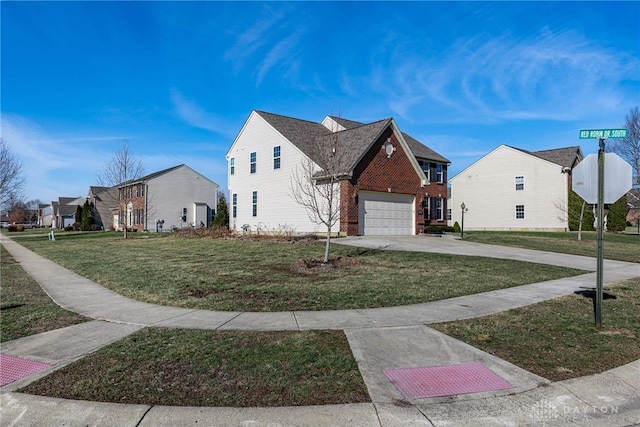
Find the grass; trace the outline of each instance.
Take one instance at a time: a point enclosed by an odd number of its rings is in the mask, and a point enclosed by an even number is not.
[[[173,330],[169,329],[147,328],[78,361],[20,390],[22,392],[62,398],[151,405],[251,407],[311,405],[370,402],[368,393],[343,331],[269,332]]]
[[[0,296],[0,343],[68,326],[86,321],[84,317],[63,309],[56,305],[41,288],[22,268],[11,256],[4,247],[0,245],[0,275],[1,279]]]
[[[640,355],[640,278],[634,278],[610,287],[606,294],[616,297],[603,299],[602,329],[596,331],[592,299],[579,295],[571,295],[481,318],[431,325],[430,326],[482,350],[495,355],[552,381],[556,381],[598,373],[637,360]]]
[[[310,269],[303,261],[322,257],[325,243],[316,241],[293,243],[274,240],[189,238],[172,235],[140,234],[127,241],[112,233],[60,233],[55,242],[49,242],[44,234],[24,234],[14,239],[28,248],[114,291],[131,298],[151,303],[201,309],[237,311],[278,311],[348,309],[405,305],[449,298],[581,274],[582,270],[508,260],[413,252],[385,251],[333,245],[332,256],[339,259],[341,268]]]
[[[303,301],[322,302],[322,293],[335,292],[341,286],[356,292],[349,279],[361,282],[362,302],[372,303],[367,288],[384,295],[378,304],[400,301],[394,294],[412,291],[412,298],[438,298],[483,291],[494,279],[503,286],[517,279],[526,282],[536,275],[544,277],[556,268],[542,266],[542,271],[533,271],[534,264],[478,258],[365,250],[333,246],[334,255],[351,260],[344,268],[312,274],[300,270],[297,260],[321,256],[323,245],[251,241],[221,241],[154,236],[123,241],[111,233],[61,233],[56,242],[47,242],[41,235],[25,233],[15,240],[43,254],[54,254],[87,273],[93,268],[113,270],[107,279],[122,287],[134,287],[134,293],[171,294],[166,288],[156,293],[130,285],[147,279],[153,287],[180,289],[181,304],[199,304],[210,295],[193,293],[186,298],[182,284],[199,285],[201,290],[226,281],[234,285],[226,290],[232,304],[251,306],[266,289],[279,294],[290,293],[295,302],[252,305],[261,309],[284,305],[292,308]],[[20,390],[24,392],[57,397],[127,403],[200,406],[278,406],[368,402],[369,398],[343,332],[335,331],[271,332],[174,330],[147,328],[90,355]],[[577,294],[482,318],[431,326],[553,381],[596,373],[636,360],[640,351],[640,277],[607,288],[617,299],[605,299],[602,331],[594,330],[592,301]],[[335,298],[334,304],[358,303],[358,298],[344,295]],[[556,236],[549,237],[543,249],[550,250],[559,243]],[[3,266],[2,294],[13,276],[5,276]],[[278,276],[276,284],[267,280],[270,273]],[[418,285],[402,287],[402,281]],[[142,265],[143,273],[133,273]],[[385,282],[398,275],[400,280]],[[608,242],[610,246],[626,243]]]
[[[577,239],[577,232],[558,233],[550,232],[521,232],[465,231],[464,237],[467,241],[540,250],[595,257],[597,252],[597,232],[583,232],[581,241]],[[608,259],[632,262],[640,262],[640,235],[624,233],[605,233],[603,239],[604,258]]]

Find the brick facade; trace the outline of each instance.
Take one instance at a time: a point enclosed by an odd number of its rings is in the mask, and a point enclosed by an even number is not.
[[[379,138],[361,160],[354,170],[351,179],[340,181],[340,199],[341,212],[340,231],[348,235],[359,235],[359,215],[358,192],[363,191],[408,194],[415,195],[415,233],[423,233],[427,222],[431,225],[446,225],[446,206],[443,207],[443,220],[425,220],[423,208],[423,202],[426,197],[442,197],[446,202],[447,194],[446,178],[442,184],[432,183],[422,187],[421,178],[399,141],[390,126]],[[388,140],[395,149],[390,157],[383,147]]]

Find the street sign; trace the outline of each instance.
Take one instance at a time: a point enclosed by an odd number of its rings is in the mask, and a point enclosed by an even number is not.
[[[604,204],[612,204],[629,191],[632,187],[632,167],[615,153],[605,153],[604,194]],[[598,158],[597,154],[590,154],[581,161],[572,171],[572,189],[589,204],[596,204],[598,200]]]
[[[591,130],[580,130],[580,139],[598,139],[605,138],[603,139],[614,138],[626,138],[628,133],[628,129],[595,129]]]

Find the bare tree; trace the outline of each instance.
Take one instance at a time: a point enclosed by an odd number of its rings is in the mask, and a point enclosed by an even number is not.
[[[632,167],[634,178],[634,182],[635,186],[640,186],[640,111],[638,106],[634,106],[626,117],[625,126],[628,130],[628,133],[626,138],[618,140],[612,144],[611,151],[617,154],[629,163]]]
[[[123,140],[122,145],[106,164],[97,179],[99,185],[107,187],[114,187],[120,190],[113,194],[118,197],[114,206],[118,207],[120,212],[118,216],[119,225],[124,225],[124,238],[127,238],[128,218],[130,214],[131,205],[134,195],[130,188],[127,184],[131,184],[144,176],[144,168],[141,161],[136,157],[130,147],[128,140]]]
[[[25,181],[22,172],[22,164],[16,158],[3,138],[0,138],[0,207],[6,208],[10,205],[15,203],[21,199],[23,195]]]
[[[339,188],[343,163],[343,154],[346,150],[340,150],[338,142],[338,133],[334,133],[318,139],[314,142],[310,158],[306,157],[296,169],[291,179],[290,195],[300,205],[304,207],[310,220],[315,224],[327,226],[327,236],[323,263],[328,263],[330,249],[332,229],[340,217]]]

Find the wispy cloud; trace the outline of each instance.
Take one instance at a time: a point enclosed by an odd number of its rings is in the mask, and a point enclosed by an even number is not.
[[[0,119],[2,123],[2,136],[8,144],[22,166],[26,184],[25,193],[26,199],[41,198],[45,202],[56,199],[60,196],[85,196],[90,185],[95,185],[97,172],[104,166],[103,162],[108,149],[120,138],[108,136],[59,135],[50,133],[36,122],[20,116],[2,113]]]
[[[574,31],[553,32],[546,28],[528,39],[517,39],[507,35],[495,38],[483,36],[458,41],[445,48],[437,58],[423,54],[418,48],[392,56],[393,60],[385,67],[379,67],[366,78],[367,86],[387,95],[389,108],[400,116],[406,118],[419,112],[431,113],[436,116],[455,115],[468,121],[491,122],[506,120],[569,120],[586,115],[594,116],[604,107],[617,106],[632,102],[619,87],[624,80],[637,80],[640,75],[640,59],[630,53],[614,51],[596,44]],[[343,86],[353,91],[353,81],[343,78]]]
[[[277,67],[283,71],[282,75],[292,77],[300,67],[300,59],[298,55],[298,46],[301,38],[305,31],[302,27],[290,23],[287,18],[292,6],[279,4],[275,6],[265,4],[259,17],[245,29],[237,33],[231,47],[225,51],[224,56],[225,61],[232,62],[235,72],[250,67],[257,86],[261,85],[270,71]]]
[[[269,50],[260,63],[256,75],[256,82],[259,87],[268,72],[275,66],[279,65],[289,69],[294,68],[291,63],[295,63],[295,55],[296,47],[302,33],[299,32],[292,34],[279,42]]]
[[[193,101],[185,97],[181,92],[174,88],[170,92],[170,98],[176,113],[180,119],[192,126],[220,134],[228,134],[229,130],[229,126],[220,118],[214,114],[208,112]]]

